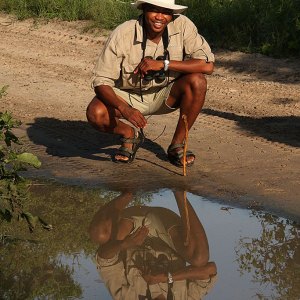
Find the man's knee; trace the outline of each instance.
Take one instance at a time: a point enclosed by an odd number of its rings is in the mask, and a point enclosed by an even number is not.
[[[207,81],[204,75],[205,74],[199,73],[192,73],[187,76],[187,82],[189,86],[192,90],[192,91],[198,91],[205,92],[207,88]]]
[[[87,120],[92,124],[96,124],[98,125],[102,123],[105,118],[105,108],[102,102],[98,99],[95,97],[90,103],[87,108],[86,113]]]
[[[209,258],[208,254],[200,254],[201,252],[202,251],[198,249],[192,256],[190,263],[194,266],[200,267],[206,265],[208,262]]]
[[[111,235],[111,228],[109,228],[106,226],[103,227],[99,226],[91,226],[89,229],[89,235],[91,240],[100,244],[104,244],[110,239]]]

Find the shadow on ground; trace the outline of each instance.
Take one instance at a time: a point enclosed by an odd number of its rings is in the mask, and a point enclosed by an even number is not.
[[[262,137],[270,141],[282,143],[294,147],[300,147],[300,117],[294,116],[287,116],[255,118],[246,116],[242,116],[232,113],[224,112],[216,110],[210,109],[203,109],[202,113],[209,115],[215,116],[226,119],[235,121],[242,129],[254,135]]]
[[[45,118],[36,118],[34,123],[29,124],[27,131],[28,136],[33,143],[37,145],[42,145],[46,147],[47,154],[59,157],[81,157],[89,159],[106,161],[111,160],[120,143],[117,136],[98,132],[90,126],[87,122],[81,121],[72,121],[66,120],[64,121],[53,118]],[[166,160],[166,155],[164,149],[158,144],[146,138],[145,142],[141,147],[154,153],[160,160]]]
[[[300,80],[300,59],[278,59],[266,56],[259,54],[250,54],[242,53],[238,56],[233,56],[230,60],[226,54],[224,59],[224,51],[218,51],[218,49],[215,53],[216,57],[216,66],[219,67],[230,70],[232,72],[243,74],[252,74],[260,80],[273,81],[282,83],[299,84]],[[236,52],[232,52],[233,54]]]

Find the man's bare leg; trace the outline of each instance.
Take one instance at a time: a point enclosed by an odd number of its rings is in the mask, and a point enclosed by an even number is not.
[[[176,249],[188,262],[194,266],[202,266],[207,264],[209,260],[209,247],[207,237],[204,229],[197,215],[187,199],[188,219],[186,215],[185,206],[184,191],[175,191],[174,193],[178,207],[180,212],[182,225],[170,229],[170,234],[174,243]],[[184,245],[184,241],[188,238],[188,245]],[[187,221],[190,225],[190,230],[187,229]],[[187,232],[189,232],[189,237],[186,236]]]
[[[204,75],[199,73],[194,73],[185,75],[176,81],[175,82],[171,90],[167,103],[171,107],[180,107],[180,114],[178,122],[172,139],[171,144],[183,144],[185,137],[185,126],[182,117],[183,113],[187,116],[188,126],[189,130],[192,127],[200,112],[203,106],[205,99],[207,87],[206,79]],[[187,158],[187,163],[191,163],[194,159],[194,155]]]
[[[120,135],[125,138],[130,138],[134,137],[134,132],[133,127],[119,120],[122,117],[120,113],[117,109],[106,105],[100,100],[95,96],[90,103],[87,108],[86,115],[89,122],[94,128],[101,132],[116,134]],[[122,160],[126,161],[128,158],[120,155],[116,155],[115,158],[117,160]],[[122,145],[130,149],[132,146],[132,144],[126,144],[126,143]]]

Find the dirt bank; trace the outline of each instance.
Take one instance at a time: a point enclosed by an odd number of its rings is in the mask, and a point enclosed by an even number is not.
[[[85,117],[85,109],[93,95],[93,91],[90,87],[91,71],[105,38],[103,33],[82,33],[83,23],[17,21],[10,16],[0,15],[0,86],[9,85],[8,95],[0,102],[0,109],[12,111],[16,117],[22,120],[23,124],[18,133],[23,136],[27,148],[37,154],[43,162],[43,167],[33,174],[66,182],[104,185],[111,189],[117,189],[126,186],[144,189],[155,189],[161,187],[185,186],[187,190],[202,195],[220,198],[246,206],[258,203],[269,209],[300,218],[299,194],[300,162],[300,60],[281,60],[235,52],[215,51],[217,61],[215,73],[207,79],[209,86],[205,108],[190,133],[190,147],[197,156],[195,165],[189,170],[186,179],[181,176],[181,170],[169,164],[165,157],[165,150],[168,146],[178,115],[174,114],[162,117],[151,117],[146,131],[147,141],[139,151],[135,161],[132,165],[114,164],[110,159],[119,142],[117,138],[95,132],[87,123]]]

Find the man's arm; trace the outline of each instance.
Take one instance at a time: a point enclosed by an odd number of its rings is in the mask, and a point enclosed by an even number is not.
[[[186,279],[193,280],[202,280],[209,279],[210,276],[216,275],[217,271],[216,264],[213,262],[209,262],[204,266],[197,267],[195,266],[188,266],[185,268],[176,272],[172,275],[174,281]]]
[[[171,274],[174,281],[187,280],[203,280],[208,279],[212,276],[216,275],[217,271],[216,264],[213,262],[209,262],[204,266],[199,267],[193,266],[186,266],[186,267]],[[168,282],[168,276],[165,272],[160,274],[155,275],[149,274],[143,274],[143,277],[148,284],[154,284],[159,283]]]
[[[184,74],[193,73],[201,73],[209,75],[212,74],[214,67],[214,62],[207,62],[201,59],[189,59],[191,60],[178,61],[174,60],[170,60],[168,69],[174,71],[179,72]],[[147,58],[144,58],[134,71],[135,74],[139,72],[144,76],[147,72],[152,70],[154,71],[158,71],[164,68],[164,62],[161,60],[155,60]]]
[[[182,73],[201,73],[209,75],[213,73],[214,67],[214,63],[212,62],[206,62],[205,60],[199,59],[189,59],[191,60],[181,61],[177,61],[171,60],[169,66],[169,70],[176,71]]]

